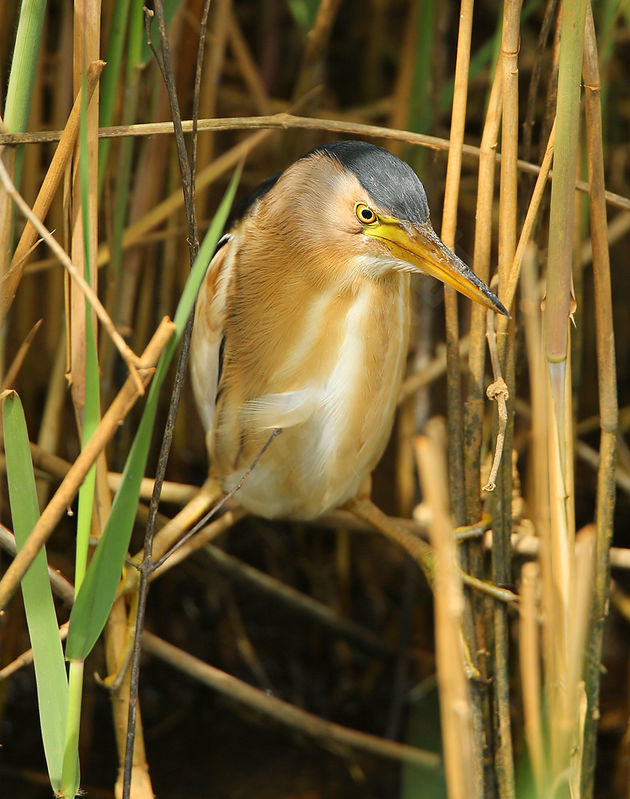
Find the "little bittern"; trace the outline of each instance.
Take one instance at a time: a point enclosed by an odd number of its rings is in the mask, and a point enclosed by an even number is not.
[[[230,221],[211,262],[197,301],[191,360],[194,393],[207,436],[211,475],[228,491],[238,483],[277,427],[283,432],[265,452],[241,488],[237,498],[248,511],[269,518],[312,519],[353,498],[378,461],[390,435],[407,352],[411,272],[426,272],[492,309],[507,313],[490,289],[442,243],[431,227],[427,199],[421,182],[409,166],[379,146],[347,140],[317,147],[255,190]]]

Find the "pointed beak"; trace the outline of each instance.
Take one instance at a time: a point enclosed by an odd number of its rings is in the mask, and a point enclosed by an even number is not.
[[[385,244],[395,257],[407,263],[411,270],[428,274],[453,287],[458,291],[473,300],[510,318],[510,314],[495,295],[475,273],[449,249],[442,242],[428,222],[419,225],[403,224],[396,219],[381,218],[379,223],[373,227],[365,229],[365,233]]]

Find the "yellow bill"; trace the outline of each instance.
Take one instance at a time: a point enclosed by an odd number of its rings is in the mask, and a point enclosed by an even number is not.
[[[393,219],[380,217],[377,224],[365,229],[365,233],[384,243],[395,257],[409,264],[411,271],[418,271],[428,274],[453,287],[459,292],[473,300],[509,317],[509,313],[495,295],[477,275],[442,242],[428,222],[421,225],[414,225]]]

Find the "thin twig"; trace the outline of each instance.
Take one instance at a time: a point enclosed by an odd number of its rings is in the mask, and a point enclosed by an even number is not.
[[[14,358],[5,375],[0,378],[0,391],[7,389],[12,387],[19,373],[34,338],[42,324],[43,319],[39,319],[33,326],[21,344]]]
[[[502,458],[505,439],[505,433],[508,420],[507,401],[509,397],[509,393],[507,385],[502,377],[500,360],[496,341],[495,316],[494,312],[488,312],[486,333],[494,379],[486,391],[488,399],[497,401],[498,423],[494,455],[490,475],[487,482],[483,487],[484,491],[491,492],[495,489],[497,476]]]
[[[165,476],[188,360],[194,312],[190,313],[184,330],[169,407],[160,449],[144,538],[144,553],[140,569],[140,580],[130,673],[128,719],[123,778],[123,799],[130,799],[140,670],[141,642],[149,585],[149,576],[153,569],[152,556],[155,525],[162,487]],[[160,69],[167,89],[175,135],[187,223],[190,265],[191,269],[199,251],[198,230],[194,201],[195,172],[187,153],[170,54],[170,49],[163,8],[161,0],[154,0],[160,36],[160,52],[154,47],[151,36],[152,10],[144,9],[148,42]],[[192,151],[196,159],[196,135],[199,86],[205,39],[205,26],[203,26],[198,49],[197,72],[195,83],[196,99],[192,123],[193,140]],[[204,15],[207,22],[207,7]]]
[[[338,745],[351,746],[385,757],[432,769],[440,767],[439,755],[404,744],[389,741],[367,733],[349,729],[333,722],[327,721],[268,694],[208,664],[146,631],[143,635],[144,649],[177,669],[204,684],[292,728],[297,729],[329,746],[334,742]]]
[[[368,124],[340,120],[299,116],[289,113],[281,112],[266,116],[199,119],[197,128],[199,133],[220,130],[286,130],[301,129],[330,132],[339,135],[350,135],[390,141],[398,141],[447,153],[451,143],[445,138]],[[125,126],[112,126],[99,129],[99,138],[115,138],[131,136],[171,135],[174,131],[172,122],[142,123]],[[0,145],[15,145],[29,143],[58,141],[63,131],[43,131],[23,134],[0,134]],[[607,204],[630,211],[630,198],[606,190],[605,197]],[[518,170],[526,174],[539,175],[540,165],[518,158],[517,164]],[[480,157],[481,151],[479,147],[465,143],[462,148],[462,156],[476,160]],[[575,189],[587,194],[590,190],[588,182],[576,180]],[[182,130],[189,133],[192,129],[192,120],[182,121]],[[497,162],[501,163],[501,153],[496,153]],[[549,172],[548,180],[553,177],[553,172]]]
[[[24,545],[11,564],[0,581],[0,609],[5,607],[31,563],[54,529],[56,525],[74,499],[88,471],[100,453],[117,432],[122,422],[140,395],[134,380],[129,376],[125,383],[101,420],[93,434],[69,470],[66,477],[43,512]],[[142,355],[140,373],[143,384],[147,384],[153,375],[155,365],[174,331],[174,323],[164,318]]]
[[[462,161],[462,152],[465,128],[473,10],[473,0],[462,0],[460,8],[453,104],[445,188],[441,235],[444,242],[449,248],[454,248]],[[446,285],[444,289],[445,321],[447,356],[448,460],[451,509],[456,525],[465,524],[465,490],[463,444],[463,416],[460,369],[458,308],[457,293],[453,287]],[[474,796],[482,796],[484,786],[480,783],[470,787]]]
[[[79,90],[58,145],[52,158],[32,209],[39,220],[44,220],[69,162],[73,155],[79,130],[79,124],[82,101],[82,94]],[[37,242],[36,230],[28,221],[23,230],[12,258],[8,272],[2,277],[0,297],[0,318],[4,318],[13,300],[23,274],[24,267]],[[86,73],[86,103],[89,104],[100,78],[105,62],[97,61],[88,65]]]
[[[206,513],[198,522],[157,561],[153,563],[151,569],[156,570],[170,557],[204,527],[244,485],[264,454],[277,436],[282,432],[282,428],[274,428],[268,439],[237,483],[232,489],[228,492],[211,508]]]
[[[137,371],[142,362],[126,343],[118,331],[94,290],[84,278],[52,234],[37,217],[18,192],[0,156],[0,181],[22,213],[50,248],[79,287],[102,323],[104,328],[116,346],[125,362],[140,394],[144,391],[143,382]]]

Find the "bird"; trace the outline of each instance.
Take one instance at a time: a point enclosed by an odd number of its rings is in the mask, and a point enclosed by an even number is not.
[[[420,179],[409,165],[381,147],[362,141],[348,140],[319,145],[254,190],[229,218],[197,297],[191,345],[191,375],[196,404],[205,430],[211,476],[227,493],[238,487],[237,501],[249,512],[268,519],[311,520],[352,501],[361,491],[382,454],[390,436],[407,355],[410,308],[410,277],[416,273],[430,274],[475,301],[499,313],[510,316],[497,297],[457,255],[444,245],[431,226],[427,197]]]

